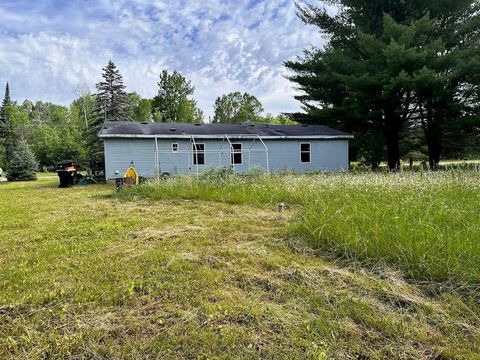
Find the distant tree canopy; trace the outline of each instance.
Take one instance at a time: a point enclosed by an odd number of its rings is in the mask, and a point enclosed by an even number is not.
[[[204,123],[205,121],[205,115],[204,111],[197,107],[195,110],[195,114],[194,115],[195,119],[195,123]]]
[[[318,26],[321,33],[329,38],[329,43],[323,48],[314,48],[306,51],[303,58],[285,63],[287,67],[295,73],[290,78],[304,93],[296,97],[302,103],[304,113],[294,114],[293,118],[301,122],[326,124],[354,133],[357,137],[355,145],[357,152],[374,165],[382,159],[385,146],[389,167],[393,170],[398,168],[402,154],[423,142],[427,146],[430,166],[434,168],[442,155],[448,153],[447,146],[455,146],[448,139],[468,142],[479,137],[475,130],[479,124],[479,101],[480,61],[478,44],[480,31],[480,4],[473,0],[442,1],[408,0],[331,0],[339,11],[333,15],[324,8],[310,4],[299,7],[299,15],[306,23]],[[418,141],[419,133],[423,140]]]
[[[261,122],[266,124],[279,125],[298,125],[298,122],[294,121],[290,117],[283,114],[281,114],[277,116],[275,116],[271,114],[267,114],[266,116],[261,119]]]
[[[130,93],[127,95],[128,99],[127,111],[128,113],[127,118],[133,121],[140,122],[150,122],[152,119],[152,99],[143,99],[139,94],[135,93]]]
[[[40,170],[53,170],[60,161],[67,159],[78,161],[88,167],[92,161],[101,161],[103,157],[103,145],[98,138],[98,133],[104,121],[125,121],[148,122],[154,121],[196,123],[205,123],[205,113],[197,106],[197,102],[192,97],[195,88],[184,76],[175,71],[171,73],[163,71],[160,77],[158,94],[153,99],[143,98],[135,92],[127,92],[120,73],[113,62],[109,61],[106,67],[102,69],[102,80],[96,84],[97,92],[93,93],[84,84],[76,85],[72,90],[78,96],[68,107],[40,101],[34,102],[27,100],[20,104],[11,99],[8,83],[0,111],[0,167],[8,171],[10,157],[14,155],[17,142],[22,141],[28,142],[28,151],[32,152]],[[294,123],[284,115],[262,117],[263,107],[258,99],[249,94],[233,93],[220,98],[218,104],[232,106],[231,118],[224,120],[228,123],[241,123],[248,121],[259,123],[286,124]]]
[[[234,124],[240,124],[249,121],[255,123],[261,121],[261,114],[264,110],[262,105],[256,97],[247,93],[242,94],[239,92],[233,92],[218,98],[215,102],[213,123]]]
[[[153,98],[152,105],[153,117],[155,121],[187,123],[194,123],[198,118],[196,115],[197,104],[195,100],[188,98],[194,93],[195,87],[183,75],[176,71],[171,74],[165,70],[160,75],[160,80],[158,84],[159,89],[157,95]]]
[[[78,161],[84,161],[86,158],[86,139],[87,135],[83,115],[76,106],[74,101],[70,108],[48,103],[38,102],[34,104],[27,100],[20,105],[14,102],[11,103],[9,112],[12,123],[12,131],[14,134],[14,149],[18,140],[22,139],[28,142],[30,150],[34,153],[40,169],[51,169],[60,161],[66,159],[74,159]],[[5,161],[0,163],[6,167]]]

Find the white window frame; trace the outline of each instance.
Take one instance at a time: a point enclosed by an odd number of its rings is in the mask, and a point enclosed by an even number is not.
[[[206,164],[206,150],[205,143],[192,143],[192,162],[193,166],[205,166]],[[199,154],[203,154],[203,164],[198,163],[198,156]],[[197,146],[200,146],[203,145],[203,151],[201,151],[197,150]],[[194,163],[197,162],[196,164]]]
[[[178,153],[179,151],[179,143],[172,143],[171,146],[172,153]],[[175,148],[176,145],[176,150]]]
[[[230,160],[232,166],[239,166],[243,165],[243,144],[241,143],[231,143]],[[236,154],[240,154],[241,160],[241,162],[239,163],[234,163],[234,155]],[[235,145],[240,145],[240,150],[236,150],[232,147]]]
[[[300,143],[300,163],[303,164],[311,164],[312,160],[312,146],[311,142],[304,142]],[[309,161],[307,162],[302,161],[302,155],[305,153],[307,153],[307,151],[302,151],[302,146],[304,145],[309,145],[309,152],[308,150],[309,156]]]

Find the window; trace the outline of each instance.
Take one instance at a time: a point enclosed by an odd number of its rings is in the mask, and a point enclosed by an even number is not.
[[[177,143],[172,143],[172,152],[174,152],[174,153],[179,151],[179,144]]]
[[[311,144],[309,143],[302,143],[301,146],[301,163],[310,163],[311,161]]]
[[[231,144],[231,164],[234,165],[242,165],[242,144],[238,143],[239,144]]]
[[[193,164],[196,165],[205,165],[205,144],[192,144],[193,156]]]

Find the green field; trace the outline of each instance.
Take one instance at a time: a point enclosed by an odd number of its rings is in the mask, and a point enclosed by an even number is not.
[[[56,178],[47,177],[33,183],[0,184],[0,358],[24,359],[47,358],[326,358],[439,358],[478,358],[480,346],[480,309],[474,293],[479,283],[478,240],[480,222],[476,213],[480,175],[474,172],[449,172],[434,174],[369,174],[233,178],[215,175],[197,180],[180,178],[116,193],[111,185],[58,189]],[[280,215],[275,208],[281,200],[288,209]]]
[[[379,262],[391,264],[410,278],[423,281],[440,282],[444,285],[476,290],[480,282],[480,220],[478,216],[478,207],[480,203],[480,173],[472,171],[449,171],[451,172],[391,173],[335,174],[302,176],[292,175],[275,176],[237,177],[227,174],[214,174],[198,179],[185,177],[139,187],[120,194],[120,198],[127,199],[137,198],[158,200],[184,198],[272,208],[280,202],[298,209],[290,230],[314,247],[339,257],[356,259],[364,263],[376,266]]]

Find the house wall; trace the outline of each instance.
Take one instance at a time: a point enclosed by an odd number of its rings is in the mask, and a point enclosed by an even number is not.
[[[133,160],[135,167],[139,173],[140,176],[147,177],[152,177],[156,176],[155,157],[155,141],[151,139],[106,139],[104,142],[105,162],[106,180],[112,180],[119,177],[121,178]],[[115,171],[118,171],[118,175],[116,175]]]
[[[348,140],[344,139],[332,140],[265,140],[268,150],[269,166],[271,171],[278,172],[286,170],[291,170],[300,172],[317,171],[339,172],[348,170],[349,165],[348,152]],[[230,167],[230,147],[227,141],[208,139],[196,139],[196,144],[205,144],[205,165],[193,165],[192,144],[188,139],[173,139],[158,139],[158,156],[160,173],[167,172],[173,175],[178,174],[193,174],[200,173],[213,168]],[[123,174],[133,160],[139,175],[145,177],[156,177],[155,139],[105,139],[105,155],[107,180],[123,175]],[[245,140],[237,140],[231,139],[231,143],[242,143],[242,165],[235,165],[235,170],[240,173],[248,172],[251,167],[258,167],[267,168],[267,158],[264,145],[259,141]],[[300,144],[306,142],[311,144],[311,162],[303,165],[300,160]],[[172,152],[172,143],[178,143],[178,152]],[[119,175],[115,175],[115,171],[119,171]]]
[[[320,140],[283,140],[281,141],[269,140],[265,142],[269,150],[270,166],[270,170],[277,172],[285,170],[291,170],[301,172],[317,171],[334,172],[341,172],[348,171],[349,167],[349,141],[345,139],[331,140]],[[311,143],[311,162],[307,164],[301,163],[300,152],[300,143]]]

